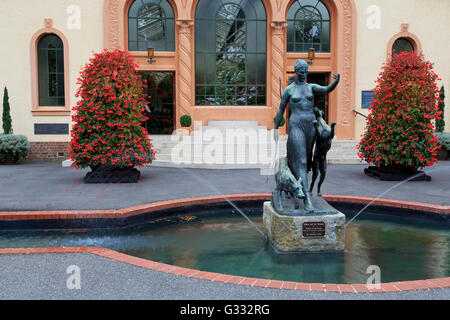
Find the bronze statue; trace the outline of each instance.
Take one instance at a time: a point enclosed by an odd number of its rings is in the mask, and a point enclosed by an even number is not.
[[[310,193],[312,193],[315,181],[320,171],[320,177],[318,185],[317,190],[318,195],[321,196],[320,188],[324,180],[326,175],[327,163],[326,156],[331,147],[331,143],[334,136],[334,128],[337,122],[332,122],[331,127],[323,120],[323,112],[317,108],[314,108],[318,121],[314,123],[316,130],[316,140],[312,164],[312,181],[310,187]]]
[[[278,163],[279,170],[275,176],[276,183],[277,201],[278,199],[276,206],[282,210],[283,210],[282,197],[282,193],[284,192],[286,196],[290,197],[294,200],[295,204],[295,209],[299,209],[299,200],[304,198],[303,188],[302,186],[301,179],[296,179],[293,175],[288,166],[288,162],[287,158],[281,158],[278,160],[279,164]]]
[[[314,93],[328,93],[335,89],[339,82],[340,74],[333,74],[335,81],[326,87],[315,84],[309,84],[305,82],[308,71],[308,65],[306,61],[298,59],[294,66],[296,77],[294,82],[287,86],[282,96],[280,106],[275,119],[275,139],[278,143],[278,128],[287,105],[289,103],[291,114],[289,118],[289,129],[287,145],[287,156],[289,169],[297,180],[301,180],[304,194],[304,209],[309,212],[314,211],[308,186],[308,181],[307,172],[312,166],[312,154],[313,148],[316,138],[316,131],[315,124],[318,120],[314,111]]]

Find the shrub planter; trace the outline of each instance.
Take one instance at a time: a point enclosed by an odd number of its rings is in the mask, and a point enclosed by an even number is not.
[[[446,148],[442,146],[440,147],[442,148],[438,149],[437,154],[437,159],[440,160],[447,160],[448,158],[448,152]]]
[[[97,53],[82,70],[78,82],[79,86],[75,97],[81,97],[74,109],[73,122],[69,155],[75,169],[89,167],[94,170],[85,176],[84,183],[132,183],[138,181],[140,174],[138,170],[133,168],[151,163],[156,153],[145,129],[141,124],[148,120],[144,113],[143,106],[146,102],[142,77],[137,72],[137,65],[127,52],[118,50],[106,50],[101,53]]]
[[[25,136],[21,135],[9,134],[0,134],[0,164],[14,164],[23,162],[26,158],[28,154],[30,148],[30,144]]]
[[[133,167],[121,167],[109,165],[105,165],[98,167],[91,167],[92,171],[87,173],[83,180],[85,184],[86,183],[137,183],[139,179],[140,175],[140,171]]]
[[[17,157],[12,154],[3,154],[0,160],[0,164],[3,165],[12,165],[19,164],[19,161],[17,161]]]
[[[409,181],[431,181],[431,176],[427,175],[422,171],[414,170],[406,168],[399,168],[383,167],[369,166],[368,168],[364,169],[364,173],[369,176],[376,178],[383,181],[401,181],[409,179]]]

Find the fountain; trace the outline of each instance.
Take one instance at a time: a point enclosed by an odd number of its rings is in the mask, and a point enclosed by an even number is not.
[[[291,113],[289,120],[289,132],[287,144],[287,157],[278,159],[278,171],[275,176],[276,184],[276,189],[273,193],[271,201],[265,202],[263,206],[263,224],[267,235],[274,247],[279,251],[288,252],[343,251],[345,235],[345,215],[332,207],[320,195],[320,188],[326,174],[326,155],[331,147],[331,142],[334,136],[334,127],[337,123],[332,123],[331,127],[324,121],[322,111],[314,107],[314,93],[328,93],[335,89],[341,77],[335,73],[333,83],[326,87],[315,84],[309,84],[305,82],[308,70],[308,63],[300,59],[295,64],[296,79],[284,91],[275,121],[275,141],[278,142],[277,130],[288,103]],[[317,197],[311,195],[315,181],[320,172]],[[309,189],[307,172],[312,169],[313,173],[312,182]]]

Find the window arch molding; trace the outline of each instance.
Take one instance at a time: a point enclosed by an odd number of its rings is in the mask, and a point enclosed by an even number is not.
[[[105,0],[103,7],[103,22],[104,48],[111,49],[117,48],[128,49],[128,12],[130,7],[135,0]],[[173,9],[175,22],[179,17],[179,9],[174,0],[167,0]],[[177,41],[177,37],[175,37],[175,41]]]
[[[330,121],[337,121],[337,136],[341,139],[355,139],[355,119],[351,106],[356,102],[356,49],[357,17],[356,0],[320,0],[328,9],[330,16],[330,52],[320,52],[316,54],[316,61],[309,67],[310,72],[316,72],[341,73],[341,81],[336,91],[329,96],[330,116]],[[290,72],[294,72],[294,63],[298,58],[307,59],[307,52],[286,52],[285,71]],[[286,1],[280,1],[279,15],[277,19],[282,22],[287,21],[288,10],[296,0],[290,0]],[[284,41],[287,40],[285,31],[285,35]]]
[[[324,1],[316,0],[293,0],[287,8],[287,52],[307,52],[312,47],[316,48],[316,52],[330,52],[331,28],[331,16],[330,11]]]
[[[145,51],[148,49],[141,46],[144,41],[139,41],[137,26],[135,30],[130,30],[131,23],[133,23],[135,19],[138,24],[139,22],[139,13],[144,6],[151,7],[155,9],[159,9],[159,17],[154,16],[150,18],[156,21],[157,20],[161,20],[162,25],[160,26],[164,35],[164,40],[156,41],[152,45],[155,49],[155,51],[175,51],[175,25],[176,15],[175,11],[176,5],[170,0],[127,0],[124,7],[125,16],[124,19],[125,39],[123,47],[131,51]],[[135,42],[129,48],[131,39]],[[136,32],[136,36],[134,36],[134,32]],[[141,6],[138,5],[140,1]]]
[[[70,115],[71,110],[70,101],[70,85],[69,62],[69,47],[68,40],[62,32],[52,26],[52,22],[51,19],[46,19],[46,27],[39,30],[33,34],[30,43],[31,73],[32,115]],[[38,69],[38,45],[40,40],[44,37],[52,34],[57,36],[61,39],[63,46],[64,79],[64,106],[47,106],[39,104],[39,92]]]
[[[387,47],[387,51],[386,55],[389,60],[392,56],[392,50],[395,42],[399,39],[403,38],[409,41],[413,47],[415,52],[421,53],[422,51],[422,46],[420,40],[417,36],[410,32],[409,31],[409,24],[405,23],[406,24],[401,24],[401,31],[393,36],[391,38],[388,43]]]

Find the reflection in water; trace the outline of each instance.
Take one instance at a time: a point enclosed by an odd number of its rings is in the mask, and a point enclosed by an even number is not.
[[[82,246],[102,246],[132,255],[185,267],[228,274],[302,282],[337,283],[365,283],[369,275],[365,273],[369,265],[378,265],[381,269],[381,282],[414,280],[450,276],[450,258],[449,254],[450,231],[446,225],[419,220],[407,220],[368,213],[347,227],[346,235],[346,253],[276,254],[270,245],[255,231],[253,226],[244,222],[239,214],[220,214],[192,219],[164,219],[131,229],[102,232],[94,231],[83,233],[41,232],[4,232],[0,237],[0,247]],[[261,215],[256,215],[251,218],[258,226],[262,225]]]
[[[400,186],[405,183],[414,179],[417,177],[421,176],[423,173],[428,174],[435,171],[439,171],[445,168],[441,167],[440,167],[429,170],[423,171],[411,176],[410,177],[395,184],[380,194],[372,200],[357,213],[348,221],[347,220],[346,226],[347,226],[351,223],[361,214],[366,211],[366,209],[370,207],[375,201],[379,199],[386,194],[387,194],[392,190]]]

